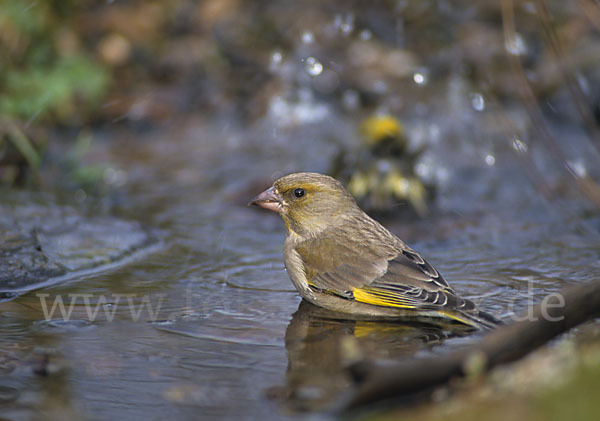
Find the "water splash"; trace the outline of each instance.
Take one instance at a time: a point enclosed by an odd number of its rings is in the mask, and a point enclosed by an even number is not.
[[[323,66],[316,58],[312,57],[308,57],[306,60],[305,65],[305,69],[309,75],[313,76],[317,76],[321,74],[322,73],[324,68]]]

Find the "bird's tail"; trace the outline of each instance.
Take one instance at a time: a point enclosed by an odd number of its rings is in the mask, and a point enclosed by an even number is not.
[[[473,311],[447,311],[441,312],[444,316],[451,319],[480,330],[492,330],[503,324],[503,322],[494,316],[483,311],[475,310]]]

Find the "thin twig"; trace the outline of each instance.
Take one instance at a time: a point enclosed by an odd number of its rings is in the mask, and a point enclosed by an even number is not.
[[[553,24],[553,18],[547,6],[545,0],[537,0],[536,7],[541,24],[551,47],[551,50],[554,55],[561,76],[568,90],[580,117],[584,128],[596,149],[600,154],[600,134],[589,106],[585,100],[585,96],[579,84],[574,78],[572,70],[570,65],[570,61],[565,59],[564,50],[560,38],[557,34]]]
[[[600,30],[600,8],[591,0],[578,0],[581,8],[584,10],[584,14],[590,21],[599,32]]]
[[[575,172],[568,163],[561,148],[546,126],[544,119],[537,103],[535,95],[526,77],[521,64],[517,56],[507,51],[507,56],[516,81],[518,90],[522,101],[526,109],[539,138],[547,147],[551,157],[574,179],[578,188],[584,195],[589,200],[600,210],[600,190],[594,181],[587,177],[583,177]],[[505,41],[507,45],[515,39],[516,31],[514,17],[514,0],[503,0],[501,8]]]

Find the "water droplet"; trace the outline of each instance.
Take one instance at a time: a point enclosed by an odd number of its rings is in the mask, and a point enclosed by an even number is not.
[[[314,43],[314,34],[310,31],[304,31],[301,36],[303,44],[310,44]]]
[[[343,23],[340,28],[342,32],[342,33],[347,34],[351,32],[353,28],[353,26],[352,25],[348,23]]]
[[[477,93],[473,93],[472,95],[471,93],[471,104],[473,108],[477,111],[483,111],[485,108],[485,100],[481,94]]]
[[[427,78],[425,74],[420,72],[416,72],[415,74],[414,72],[413,78],[414,82],[418,85],[425,85],[427,82]]]
[[[306,65],[305,67],[307,72],[312,76],[317,76],[321,74],[323,70],[323,66],[316,58],[312,57],[308,57],[306,60]]]
[[[505,47],[508,52],[513,55],[523,55],[527,53],[527,47],[523,38],[520,34],[516,33],[509,39],[507,39],[505,43]]]
[[[372,38],[372,34],[371,31],[364,29],[366,30],[361,31],[360,34],[360,39],[364,41],[370,40]]]
[[[350,14],[344,16],[340,15],[336,15],[334,19],[334,24],[340,31],[344,35],[349,35],[353,31],[354,27],[354,16]]]
[[[283,54],[279,51],[274,51],[271,56],[270,59],[269,67],[271,71],[273,71],[279,68],[281,64],[283,59]]]
[[[527,144],[518,138],[515,138],[512,145],[515,150],[520,153],[524,153],[527,152],[528,148]]]
[[[488,166],[492,166],[494,165],[496,161],[494,156],[490,154],[487,154],[485,158],[485,162]]]
[[[277,51],[273,53],[271,57],[271,62],[276,64],[281,63],[282,59],[282,55],[281,52]]]

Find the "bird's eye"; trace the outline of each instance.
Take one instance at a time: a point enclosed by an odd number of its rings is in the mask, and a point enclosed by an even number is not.
[[[304,196],[305,194],[305,190],[302,188],[298,188],[294,190],[294,193],[295,197],[300,198]]]

